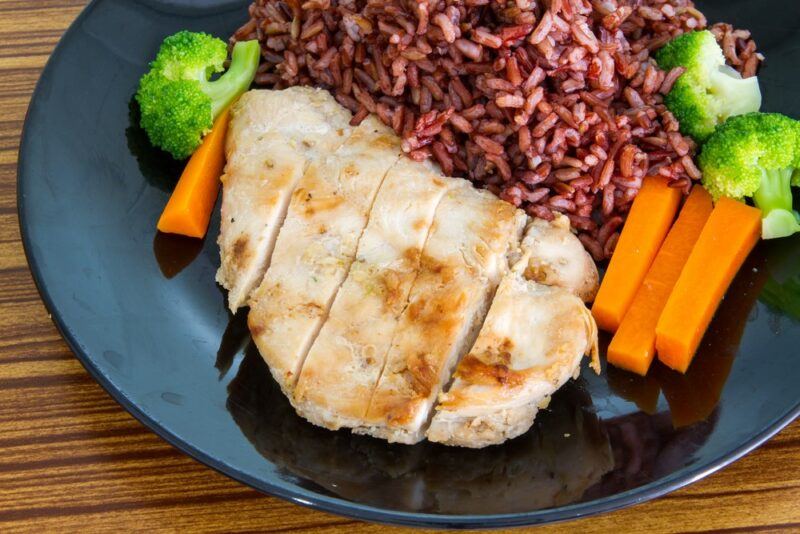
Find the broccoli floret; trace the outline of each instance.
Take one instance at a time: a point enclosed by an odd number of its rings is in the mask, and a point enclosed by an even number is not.
[[[793,201],[791,188],[795,171],[800,167],[800,123],[783,115],[771,113],[751,113],[730,118],[719,126],[703,147],[698,160],[703,174],[703,183],[715,199],[724,196],[739,199],[751,197],[754,203],[762,212],[762,238],[768,239],[788,236],[800,231],[800,218],[792,206]]]
[[[683,34],[665,45],[655,56],[661,69],[670,70],[676,67],[683,67],[687,70],[675,83],[665,99],[666,106],[676,117],[680,123],[682,132],[694,138],[697,142],[702,143],[712,134],[715,128],[729,117],[759,111],[761,104],[761,94],[757,77],[742,79],[737,71],[725,64],[724,54],[710,31],[698,31]]]
[[[149,71],[141,79],[136,97],[141,110],[141,126],[147,133],[152,144],[168,152],[177,159],[183,159],[191,155],[211,128],[216,117],[237,98],[248,89],[254,79],[260,56],[260,44],[256,41],[238,42],[233,49],[230,66],[226,72],[213,81],[212,76],[222,72],[227,58],[227,46],[225,42],[207,34],[183,31],[165,39]]]

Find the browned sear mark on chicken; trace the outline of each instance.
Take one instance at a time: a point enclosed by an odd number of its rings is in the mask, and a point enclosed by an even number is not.
[[[231,250],[232,254],[233,264],[238,268],[243,268],[246,264],[251,254],[249,247],[249,239],[247,235],[242,235],[236,239]]]
[[[405,275],[393,270],[389,270],[378,273],[377,282],[379,286],[383,301],[384,306],[389,310],[394,310],[399,313],[399,312],[405,304],[405,293],[403,289],[403,280]]]
[[[499,384],[508,387],[517,387],[523,384],[527,374],[508,368],[511,356],[509,352],[499,352],[494,356],[499,362],[488,364],[472,354],[467,355],[462,361],[457,371],[457,377],[472,384],[492,386]],[[498,363],[505,360],[506,363]]]
[[[420,219],[415,220],[412,224],[413,229],[419,231],[427,227],[428,223],[426,220]]]

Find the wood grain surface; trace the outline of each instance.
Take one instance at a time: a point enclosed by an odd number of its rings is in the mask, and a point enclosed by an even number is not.
[[[388,529],[302,508],[261,494],[212,471],[169,446],[126,413],[86,373],[53,327],[30,276],[20,241],[16,209],[16,171],[19,137],[31,93],[43,66],[61,34],[84,6],[86,0],[0,0],[0,532],[27,531],[233,531],[382,532]],[[652,502],[610,514],[542,529],[546,531],[613,531],[662,532],[720,530],[800,531],[800,422],[796,422],[758,450],[733,465],[685,489]]]

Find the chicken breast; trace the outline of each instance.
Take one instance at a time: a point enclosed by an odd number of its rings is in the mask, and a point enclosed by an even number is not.
[[[599,371],[597,356],[597,329],[590,312],[578,298],[563,288],[547,286],[525,280],[516,272],[511,272],[501,282],[475,345],[458,365],[453,383],[447,392],[441,395],[427,437],[432,441],[452,445],[477,448],[499,443],[522,434],[531,427],[537,411],[548,404],[551,395],[570,378],[578,374],[583,354],[592,353],[594,370]]]
[[[491,296],[508,268],[508,252],[517,248],[526,220],[525,214],[487,191],[476,190],[469,182],[458,181],[459,185],[451,189],[438,207],[431,232],[422,253],[421,267],[410,296],[409,303],[401,317],[388,354],[383,374],[374,392],[366,418],[358,432],[384,438],[392,442],[415,443],[423,439],[432,406],[443,385],[447,382],[457,361],[471,347],[483,322]]]
[[[552,222],[537,218],[533,219],[526,230],[520,251],[529,257],[528,265],[525,271],[525,277],[545,285],[560,286],[570,291],[586,302],[593,301],[599,286],[599,275],[594,261],[570,228],[570,220],[565,216],[558,213]]]
[[[419,270],[420,256],[438,205],[451,183],[428,168],[402,157],[388,174],[378,193],[366,228],[359,243],[356,258],[345,281],[337,295],[328,317],[308,355],[295,390],[294,403],[300,415],[318,425],[333,429],[358,426],[366,413],[371,395],[380,375],[398,318],[406,305],[409,293]]]
[[[280,91],[255,90],[244,94],[234,106],[226,146],[227,162],[223,182],[221,230],[218,241],[221,253],[221,266],[217,274],[217,281],[228,290],[228,307],[233,311],[246,304],[250,293],[261,281],[269,262],[277,235],[286,214],[291,194],[312,159],[332,153],[349,137],[349,114],[327,91],[297,87]]]
[[[338,289],[345,279],[356,254],[357,243],[367,223],[374,199],[386,174],[402,154],[399,138],[375,117],[368,117],[353,132],[347,141],[332,155],[312,163],[298,184],[292,196],[287,216],[278,236],[270,266],[260,286],[252,293],[248,323],[255,343],[283,391],[290,397],[305,358],[325,319]]]

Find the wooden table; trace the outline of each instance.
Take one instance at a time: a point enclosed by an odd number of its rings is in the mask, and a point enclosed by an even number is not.
[[[278,499],[266,497],[207,468],[172,448],[123,411],[86,373],[55,330],[33,284],[21,246],[16,211],[16,168],[19,137],[31,93],[47,58],[64,30],[84,6],[85,0],[0,0],[0,285],[0,531],[76,530],[307,531],[381,532],[384,528],[294,506]],[[548,528],[554,531],[603,531],[623,529],[657,532],[729,529],[800,530],[800,420],[758,450],[726,469],[690,487],[650,503],[575,523]]]

